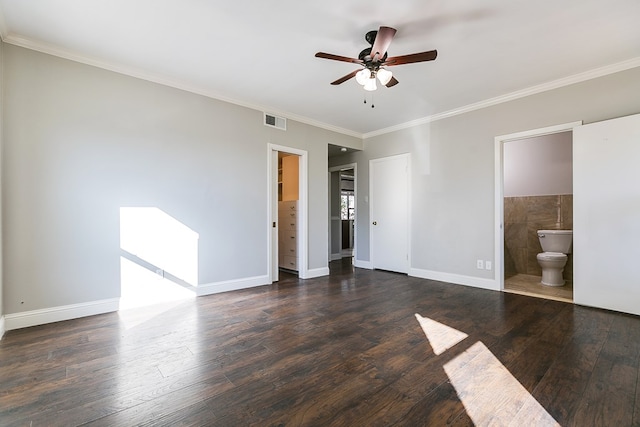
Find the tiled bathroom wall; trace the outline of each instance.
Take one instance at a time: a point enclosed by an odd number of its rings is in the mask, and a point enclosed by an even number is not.
[[[504,197],[504,231],[505,245],[504,250],[505,278],[518,274],[524,274],[541,276],[541,269],[535,256],[542,251],[537,234],[537,230],[544,229],[573,229],[573,195]],[[569,254],[568,261],[564,271],[565,280],[572,282],[573,272],[572,254]]]

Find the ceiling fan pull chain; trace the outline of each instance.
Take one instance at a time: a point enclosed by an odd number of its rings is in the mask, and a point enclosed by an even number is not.
[[[371,108],[375,108],[374,101],[374,95],[372,91],[371,93]]]

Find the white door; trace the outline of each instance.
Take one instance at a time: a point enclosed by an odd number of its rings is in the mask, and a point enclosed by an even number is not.
[[[640,289],[638,285],[640,274],[639,252],[640,232],[640,169],[637,164],[640,157],[640,114],[585,125],[574,129],[573,156],[573,183],[574,187],[573,204],[574,219],[573,227],[574,303],[640,315]]]
[[[369,165],[370,171],[370,235],[371,263],[373,268],[405,273],[409,271],[409,176],[410,154],[404,154],[385,158],[372,160]]]

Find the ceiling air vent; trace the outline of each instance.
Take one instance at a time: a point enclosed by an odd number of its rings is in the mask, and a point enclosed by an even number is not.
[[[286,131],[286,119],[281,117],[279,117],[265,113],[264,114],[264,125]]]

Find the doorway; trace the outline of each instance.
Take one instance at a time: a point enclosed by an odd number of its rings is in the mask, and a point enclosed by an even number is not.
[[[268,235],[268,274],[272,283],[280,280],[280,270],[289,277],[293,275],[303,279],[308,277],[308,247],[307,242],[308,228],[307,224],[308,194],[308,156],[306,151],[268,143],[268,202],[269,210]]]
[[[340,188],[341,192],[340,195],[341,199],[340,204],[341,234],[341,250],[342,258],[352,258],[353,254],[354,241],[355,203],[354,178],[353,169],[341,171],[340,180],[341,185]]]
[[[348,260],[351,265],[356,255],[357,229],[356,225],[357,209],[357,165],[353,163],[329,168],[329,261]]]
[[[283,273],[294,274],[297,278],[298,266],[298,247],[297,243],[299,208],[299,156],[294,154],[283,152],[278,152],[278,220],[277,224],[278,230],[278,264],[279,276]]]
[[[536,256],[542,251],[538,236],[538,230],[573,230],[572,151],[572,129],[581,123],[568,124],[496,137],[496,259],[496,280],[503,291],[569,302],[573,302],[573,255],[568,253],[563,275],[565,282],[564,286],[546,286],[541,283],[542,271]]]

